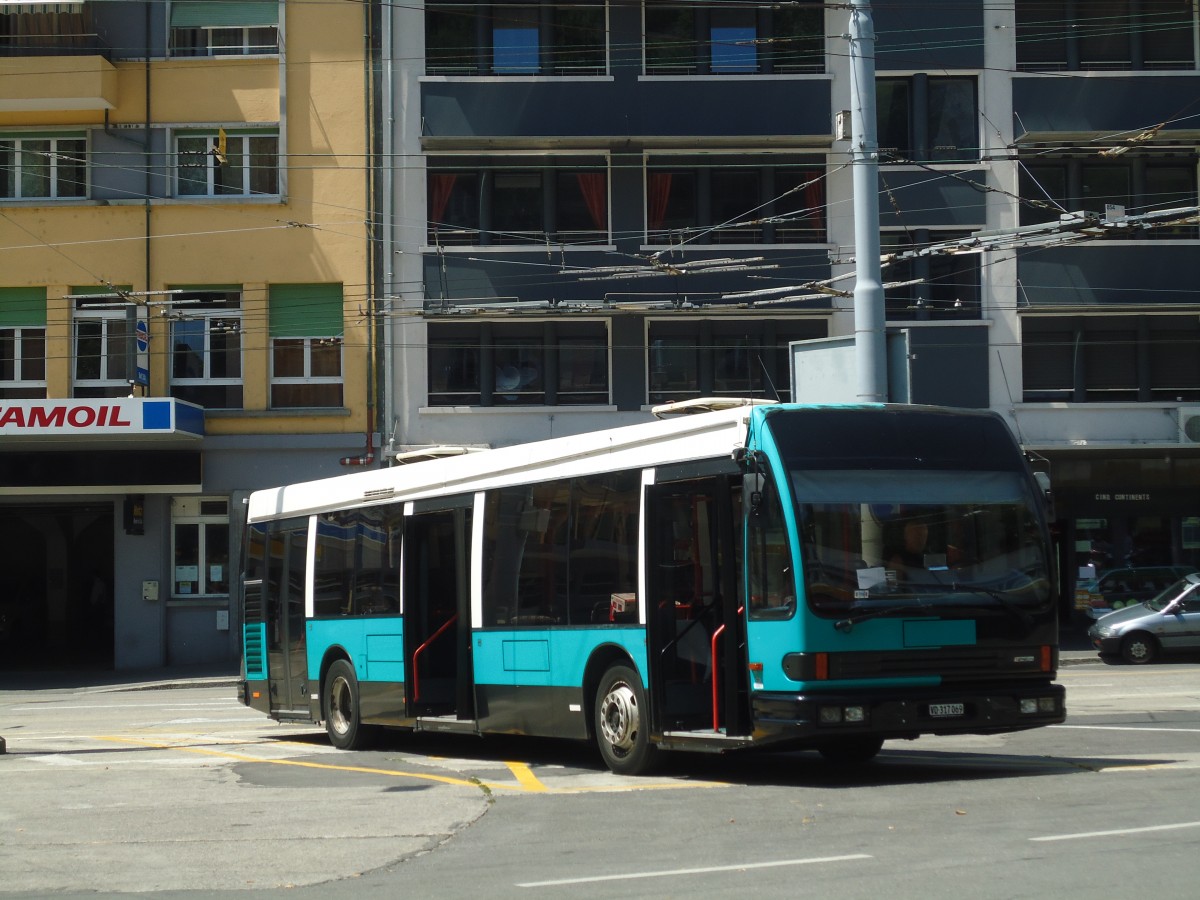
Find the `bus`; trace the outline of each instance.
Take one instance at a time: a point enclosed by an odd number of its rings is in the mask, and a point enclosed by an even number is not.
[[[589,433],[476,452],[444,448],[419,461],[254,492],[247,500],[241,612],[244,643],[242,702],[278,720],[322,723],[337,748],[358,749],[384,728],[474,734],[517,734],[593,741],[612,772],[646,773],[667,750],[808,749],[845,764],[868,761],[890,740],[933,734],[994,734],[1064,722],[1066,694],[1057,683],[1057,587],[1047,522],[1048,496],[1004,421],[992,412],[887,404],[816,406],[745,401],[696,404],[707,411]]]

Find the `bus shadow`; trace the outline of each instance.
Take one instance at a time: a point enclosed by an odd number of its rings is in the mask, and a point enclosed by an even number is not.
[[[823,759],[818,753],[809,751],[780,752],[752,751],[718,760],[707,758],[680,760],[675,772],[682,776],[749,786],[774,786],[846,788],[1036,777],[1080,775],[1108,770],[1170,764],[1170,761],[1132,758],[1102,758],[948,751],[891,750],[886,747],[873,761],[856,764],[840,764]]]
[[[1080,775],[1116,769],[1169,765],[1173,760],[1153,759],[1046,755],[890,748],[886,746],[872,762],[842,765],[824,759],[817,751],[751,750],[720,755],[667,752],[649,777],[655,781],[674,780],[749,786],[848,788],[1010,778]],[[597,750],[590,743],[513,735],[463,736],[386,730],[368,749],[346,752],[346,764],[368,766],[394,763],[398,753],[411,762],[455,760],[468,774],[489,772],[515,764],[527,765],[536,777],[541,769],[554,769],[556,776],[608,774]],[[282,741],[328,747],[328,737],[322,732],[278,738]],[[630,785],[636,785],[638,778],[628,778]]]

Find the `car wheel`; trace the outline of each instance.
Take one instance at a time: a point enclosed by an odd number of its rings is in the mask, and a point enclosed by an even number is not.
[[[1135,664],[1144,664],[1149,662],[1157,656],[1158,648],[1157,640],[1146,632],[1134,632],[1124,638],[1121,647],[1122,656],[1127,662]]]

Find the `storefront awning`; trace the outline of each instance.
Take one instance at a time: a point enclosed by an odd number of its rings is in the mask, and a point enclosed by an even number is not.
[[[0,402],[0,450],[42,442],[81,447],[96,443],[104,444],[118,441],[133,445],[144,443],[185,445],[194,443],[204,436],[204,412],[202,408],[173,398],[115,398],[111,399],[13,400]]]

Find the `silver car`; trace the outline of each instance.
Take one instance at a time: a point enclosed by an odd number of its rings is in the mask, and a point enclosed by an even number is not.
[[[1200,651],[1200,573],[1191,573],[1152,599],[1103,615],[1088,629],[1088,636],[1102,656],[1119,655],[1131,663],[1147,663],[1163,652],[1185,650]]]

